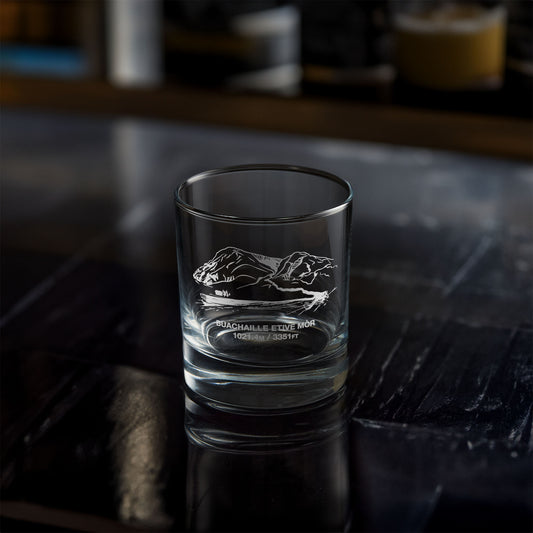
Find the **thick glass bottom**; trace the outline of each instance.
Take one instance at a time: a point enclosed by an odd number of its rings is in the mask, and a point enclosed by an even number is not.
[[[193,391],[203,397],[228,407],[251,409],[285,409],[312,404],[338,392],[345,383],[348,369],[347,351],[345,345],[323,359],[310,361],[305,364],[273,366],[266,367],[246,364],[203,353],[184,342],[184,375],[187,386]]]

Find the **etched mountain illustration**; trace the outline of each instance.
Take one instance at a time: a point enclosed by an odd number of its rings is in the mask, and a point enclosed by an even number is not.
[[[252,253],[233,247],[228,247],[218,251],[212,259],[205,263],[194,272],[193,277],[197,282],[207,286],[211,286],[224,283],[231,283],[238,280],[245,283],[249,283],[255,281],[260,277],[270,274],[275,271],[280,260],[257,254]]]
[[[305,311],[317,309],[326,304],[331,293],[335,290],[333,271],[336,267],[332,258],[316,256],[302,251],[297,251],[284,258],[278,258],[250,252],[234,247],[227,247],[218,251],[214,257],[199,267],[193,274],[195,281],[208,289],[200,295],[204,307],[244,308],[275,308]]]

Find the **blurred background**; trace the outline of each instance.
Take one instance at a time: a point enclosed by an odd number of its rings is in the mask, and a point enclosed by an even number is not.
[[[195,119],[241,125],[238,115],[249,114],[238,102],[250,94],[270,96],[266,99],[253,101],[266,106],[282,98],[293,103],[301,101],[375,104],[381,109],[402,108],[473,113],[486,116],[531,119],[533,108],[533,1],[525,0],[451,2],[410,0],[250,0],[2,0],[0,7],[0,71],[3,81],[1,103],[19,105],[34,105],[104,112],[121,112],[166,118]],[[244,125],[262,128],[317,133],[304,122],[310,118],[296,114],[273,124],[267,113],[255,113]],[[231,107],[223,112],[211,98],[221,94],[231,94]],[[339,136],[365,137],[365,131],[351,130],[339,126]],[[393,140],[406,132],[388,132],[385,139],[370,135],[369,140]],[[189,98],[191,91],[203,96],[183,106],[184,97]],[[285,103],[281,111],[294,109]],[[328,110],[320,117],[328,119]]]
[[[306,492],[300,489],[313,479],[308,517],[331,516],[332,501],[363,508],[370,531],[531,531],[531,328],[533,283],[533,0],[0,0],[0,328],[2,353],[0,531],[184,531],[189,507],[233,514],[245,486],[247,511],[274,509],[272,516],[288,501],[300,524]],[[351,253],[350,356],[354,358],[350,456],[337,453],[340,476],[319,478],[309,453],[292,448],[273,469],[271,462],[246,462],[238,475],[228,480],[228,465],[240,456],[212,456],[190,448],[181,432],[186,413],[177,375],[183,372],[178,324],[173,188],[186,178],[208,168],[269,162],[316,167],[349,179],[355,191],[355,219]],[[249,479],[256,479],[261,491],[249,491]],[[346,490],[346,464],[350,465],[350,495]],[[272,508],[262,496],[272,486]],[[198,508],[198,490],[210,492]]]

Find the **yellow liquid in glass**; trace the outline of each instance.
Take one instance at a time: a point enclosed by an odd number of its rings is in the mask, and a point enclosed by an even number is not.
[[[505,12],[501,7],[489,10],[477,5],[464,5],[448,4],[443,6],[414,14],[402,15],[397,19],[396,30],[396,57],[398,70],[403,78],[415,84],[426,87],[445,90],[456,90],[498,85],[501,81],[504,61]]]

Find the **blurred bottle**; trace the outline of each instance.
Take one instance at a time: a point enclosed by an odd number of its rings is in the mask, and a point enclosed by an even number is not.
[[[503,83],[506,18],[506,11],[502,3],[488,2],[448,2],[437,0],[433,2],[411,0],[403,2],[393,2],[395,37],[395,57],[399,75],[401,79],[416,86],[446,91],[499,89]]]
[[[300,12],[291,4],[274,0],[259,0],[252,2],[240,0],[215,0],[175,1],[169,0],[164,2],[165,34],[165,71],[170,79],[197,84],[223,86],[235,89],[292,94],[298,91],[301,77],[300,56]]]
[[[394,71],[391,64],[391,39],[387,0],[374,0],[370,2],[363,2],[356,0],[337,0],[333,2],[326,2],[322,0],[299,0],[298,4],[302,12],[302,62],[304,69],[304,82],[306,91],[322,94],[343,95],[365,99],[387,100],[390,87],[394,78]]]
[[[110,81],[118,86],[135,87],[151,87],[159,85],[163,81],[162,58],[162,6],[160,0],[107,0],[107,12],[108,72]]]
[[[506,99],[509,103],[509,111],[516,115],[527,117],[533,117],[533,0],[507,0],[506,5],[508,13],[507,55],[506,60],[506,75],[504,91]]]
[[[53,2],[45,0],[1,0],[0,5],[0,71],[18,75],[25,75],[55,77],[80,77],[94,74],[93,63],[88,59],[87,46],[82,30],[86,23],[84,4],[81,0],[64,0]]]
[[[73,0],[65,0],[54,2],[49,2],[45,0],[29,0],[22,2],[18,0],[1,0],[0,5],[0,40],[4,43],[33,44],[55,46],[72,46],[79,43],[79,33],[81,20],[80,15],[80,3]]]

